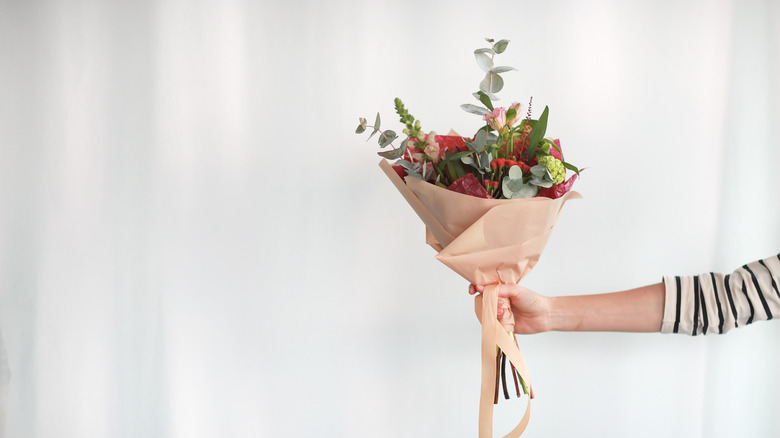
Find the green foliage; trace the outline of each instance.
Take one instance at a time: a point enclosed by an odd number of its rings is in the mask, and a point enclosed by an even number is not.
[[[390,144],[391,142],[397,138],[397,134],[394,131],[390,130],[385,130],[380,136],[378,141],[380,148],[383,148]]]
[[[491,94],[499,92],[503,88],[504,82],[500,75],[493,73],[488,73],[483,79],[480,83],[480,91]]]
[[[502,193],[505,198],[510,199],[528,198],[536,196],[539,188],[534,185],[524,183],[523,173],[520,167],[515,165],[510,167],[508,175],[503,178],[502,183]]]
[[[561,161],[564,167],[574,172],[578,175],[580,174],[580,170],[575,166],[567,162],[563,161]]]
[[[355,132],[356,134],[360,134],[366,131],[367,121],[365,118],[359,118],[359,124]]]
[[[549,110],[547,106],[546,106],[540,118],[535,121],[531,121],[532,130],[529,137],[528,155],[529,159],[533,158],[536,154],[540,142],[544,137],[547,125]]]
[[[553,178],[548,168],[542,165],[536,165],[530,168],[531,177],[529,184],[540,187],[548,188],[553,186]]]
[[[509,40],[508,40],[503,39],[493,44],[493,50],[494,50],[496,54],[500,54],[504,52],[506,49],[509,42]]]
[[[478,100],[484,104],[489,110],[493,111],[494,109],[493,105],[492,104],[491,97],[487,94],[481,91],[475,93]]]
[[[398,159],[402,157],[406,149],[407,145],[407,141],[404,141],[401,145],[401,147],[387,151],[381,151],[377,154],[389,160],[394,160]]]
[[[394,130],[381,131],[381,120],[378,112],[373,126],[368,125],[366,118],[360,118],[355,133],[361,134],[372,128],[368,139],[379,133],[378,142],[381,149],[391,146],[391,150],[379,151],[379,155],[403,167],[407,175],[425,180],[441,187],[447,187],[455,180],[470,173],[476,177],[492,197],[513,199],[539,196],[540,188],[549,188],[563,180],[567,169],[579,174],[579,168],[551,156],[552,148],[562,151],[552,138],[545,138],[550,108],[546,107],[537,121],[530,118],[530,102],[528,106],[528,117],[523,119],[519,103],[499,108],[493,105],[499,99],[497,95],[505,86],[502,74],[517,70],[511,66],[495,65],[495,57],[506,51],[509,41],[485,38],[490,45],[473,51],[478,67],[485,73],[478,90],[472,94],[479,104],[464,104],[460,107],[465,111],[481,117],[487,122],[476,131],[472,140],[463,137],[468,149],[462,151],[462,146],[451,139],[440,140],[438,157],[432,151],[436,150],[435,144],[429,151],[430,157],[422,149],[435,141],[429,137],[435,132],[428,133],[428,141],[419,121],[409,112],[400,98],[394,98],[395,111],[404,127],[403,132],[407,136],[396,149],[392,143],[399,138]],[[532,167],[528,167],[536,157],[538,164]],[[524,383],[524,392],[529,391]],[[415,152],[406,156],[406,152]]]
[[[470,104],[462,104],[460,107],[465,111],[470,113],[472,114],[479,115],[483,116],[489,112],[489,110],[485,108],[476,105]]]

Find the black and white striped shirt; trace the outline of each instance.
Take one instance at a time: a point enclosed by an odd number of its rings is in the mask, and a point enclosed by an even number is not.
[[[780,254],[747,264],[727,275],[711,273],[685,277],[677,276],[664,276],[666,298],[661,333],[680,333],[693,335],[704,334],[722,334],[733,328],[748,325],[756,321],[767,320],[780,316]]]

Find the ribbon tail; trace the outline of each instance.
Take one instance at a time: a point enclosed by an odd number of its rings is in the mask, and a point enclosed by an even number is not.
[[[493,438],[493,401],[497,374],[495,365],[496,345],[501,349],[523,379],[530,384],[527,366],[523,357],[512,338],[505,330],[498,321],[497,314],[498,285],[485,286],[482,296],[482,347],[482,366],[481,389],[479,412],[479,438]],[[530,397],[523,417],[515,428],[503,438],[517,438],[523,433],[527,426],[530,418]]]

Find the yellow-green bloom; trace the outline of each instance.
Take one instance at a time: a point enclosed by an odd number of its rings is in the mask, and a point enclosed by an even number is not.
[[[562,162],[553,156],[546,155],[538,158],[538,164],[545,166],[549,171],[553,180],[553,183],[557,185],[564,181],[566,172]]]

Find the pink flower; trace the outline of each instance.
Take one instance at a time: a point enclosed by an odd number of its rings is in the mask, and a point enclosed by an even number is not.
[[[491,127],[497,131],[499,131],[506,126],[506,112],[505,108],[495,108],[492,112],[488,112],[483,118]]]
[[[427,135],[424,143],[425,145],[423,151],[428,158],[434,163],[438,163],[441,157],[440,156],[442,151],[438,143],[435,139],[436,137],[436,133],[432,131]]]
[[[515,102],[509,107],[510,110],[514,109],[515,111],[515,115],[513,118],[509,119],[506,120],[506,126],[511,127],[520,119],[521,106],[519,103]]]

